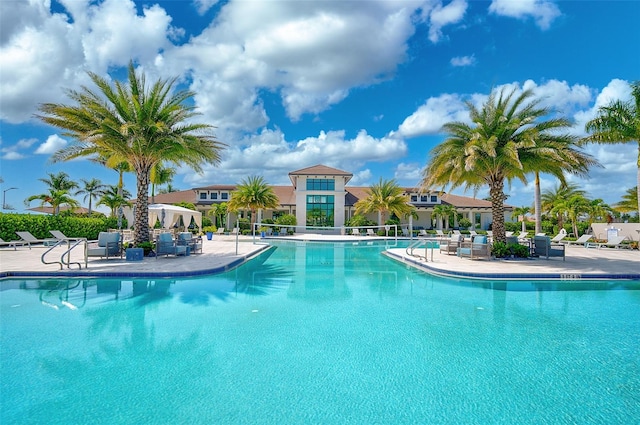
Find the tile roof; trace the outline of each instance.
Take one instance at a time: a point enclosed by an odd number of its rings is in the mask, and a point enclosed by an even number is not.
[[[319,164],[313,166],[290,172],[289,175],[331,175],[348,176],[352,178],[353,174],[345,171],[323,165]]]

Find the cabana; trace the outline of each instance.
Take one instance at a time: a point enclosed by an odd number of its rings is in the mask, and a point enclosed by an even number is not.
[[[179,223],[181,217],[186,227],[188,227],[193,219],[196,226],[200,229],[202,229],[202,212],[191,210],[183,207],[167,204],[150,204],[148,207],[148,223],[151,228],[155,227],[156,221],[160,221],[161,227],[165,229],[171,229]],[[130,225],[134,224],[134,214],[132,209],[128,207],[123,208],[124,215]]]

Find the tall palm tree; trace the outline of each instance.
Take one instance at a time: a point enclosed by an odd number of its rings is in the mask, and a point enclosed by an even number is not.
[[[640,214],[638,207],[638,201],[639,197],[638,187],[633,187],[635,188],[628,189],[624,196],[623,194],[622,200],[613,206],[615,210],[623,213],[634,212],[637,214]]]
[[[224,227],[225,223],[223,218],[227,214],[228,208],[227,202],[223,202],[212,206],[212,208],[208,211],[208,215],[214,216],[215,223],[214,223],[216,227]]]
[[[54,216],[55,215],[59,214],[60,205],[68,205],[72,208],[76,208],[80,206],[79,202],[70,196],[68,190],[49,188],[49,192],[30,196],[26,200],[27,205],[34,200],[41,200],[41,206],[48,204],[52,207]]]
[[[155,191],[156,185],[160,185],[165,184],[171,182],[176,173],[176,169],[171,167],[166,167],[161,163],[157,163],[151,170],[150,177],[150,181],[152,185],[152,189],[151,194],[152,203],[155,203]]]
[[[228,203],[227,206],[230,211],[236,211],[246,209],[251,211],[251,229],[253,229],[256,218],[256,214],[259,209],[272,209],[278,206],[279,201],[273,190],[265,181],[263,177],[259,176],[250,176],[242,181],[231,194],[231,198]]]
[[[618,100],[599,108],[597,116],[585,124],[585,130],[591,134],[582,140],[585,142],[592,142],[601,144],[624,143],[638,143],[637,176],[637,184],[636,188],[637,196],[637,207],[636,211],[640,211],[640,81],[634,81],[631,85],[632,100],[627,102]]]
[[[378,225],[380,226],[386,222],[386,214],[389,213],[398,217],[405,217],[412,213],[413,208],[409,203],[409,197],[404,194],[404,190],[398,185],[395,179],[389,180],[384,180],[380,178],[379,182],[370,187],[367,191],[367,196],[359,201],[355,204],[355,214],[365,214],[373,212],[378,212]]]
[[[589,222],[590,224],[594,222],[605,222],[613,213],[612,208],[601,199],[597,198],[589,201],[587,211]]]
[[[158,190],[159,195],[160,194],[164,194],[179,191],[180,189],[176,187],[174,187],[169,181],[165,187]]]
[[[70,179],[68,174],[64,172],[60,172],[56,174],[48,173],[49,178],[43,178],[37,179],[40,181],[48,185],[50,189],[59,190],[63,190],[70,191],[79,187],[78,183]]]
[[[104,205],[110,208],[111,213],[110,216],[115,218],[117,208],[124,206],[131,206],[127,199],[131,198],[131,193],[125,189],[121,188],[117,185],[112,186],[108,186],[104,192],[97,205]]]
[[[196,93],[189,91],[172,92],[176,79],[159,80],[148,88],[144,74],[137,75],[132,62],[128,66],[128,84],[116,81],[114,88],[107,79],[90,72],[89,76],[98,89],[97,93],[84,86],[80,91],[68,90],[67,94],[75,104],[67,105],[46,103],[39,106],[41,121],[64,130],[64,135],[73,138],[75,142],[55,153],[52,161],[66,161],[74,158],[104,156],[113,164],[128,163],[136,174],[137,190],[135,217],[135,243],[141,243],[149,240],[148,208],[148,191],[151,169],[160,162],[188,165],[199,172],[203,163],[217,164],[220,160],[220,153],[224,146],[210,132],[213,126],[192,122],[192,118],[197,115],[194,105],[189,101]]]
[[[504,222],[505,183],[517,179],[526,184],[527,174],[537,171],[552,171],[551,164],[561,164],[564,160],[566,169],[583,170],[587,167],[580,163],[578,157],[558,157],[556,150],[548,150],[549,146],[557,145],[579,154],[583,158],[591,158],[575,148],[576,137],[560,133],[571,125],[563,118],[542,119],[550,114],[550,109],[539,106],[540,100],[528,100],[534,95],[530,89],[516,96],[516,88],[509,92],[504,89],[499,91],[492,91],[487,100],[479,110],[470,100],[466,102],[473,126],[460,122],[451,122],[442,126],[449,137],[431,151],[431,160],[424,170],[422,188],[429,189],[434,186],[444,186],[472,188],[476,191],[483,186],[488,186],[492,209],[494,240],[502,242],[506,241]]]
[[[83,187],[75,192],[75,195],[85,195],[83,199],[85,202],[88,197],[88,214],[91,215],[92,211],[92,199],[99,199],[103,195],[105,190],[107,186],[101,183],[99,179],[92,178],[91,180],[81,179],[82,184],[83,182]]]

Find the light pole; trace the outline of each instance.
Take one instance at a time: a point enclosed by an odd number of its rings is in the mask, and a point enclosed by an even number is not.
[[[16,187],[10,187],[12,188],[5,189],[3,190],[2,205],[2,210],[9,209],[13,209],[11,208],[7,208],[6,201],[5,203],[6,197],[6,192],[15,189],[19,189]]]

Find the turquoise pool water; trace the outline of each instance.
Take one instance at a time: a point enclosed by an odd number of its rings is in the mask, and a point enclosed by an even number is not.
[[[627,424],[640,422],[640,282],[476,282],[445,279],[414,271],[379,254],[385,245],[287,243],[226,274],[182,280],[9,280],[0,282],[1,424],[201,424],[523,424]]]

